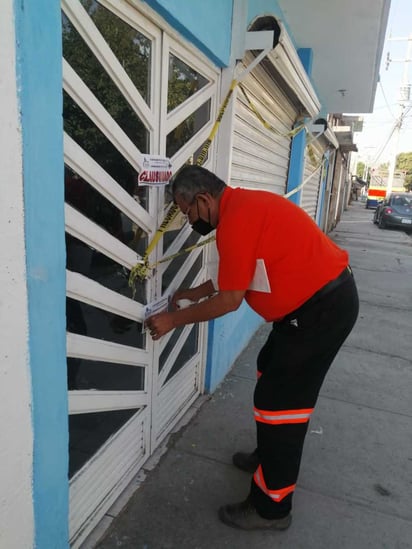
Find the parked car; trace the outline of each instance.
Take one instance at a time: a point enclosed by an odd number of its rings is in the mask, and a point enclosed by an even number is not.
[[[384,200],[379,202],[374,214],[373,221],[376,224],[382,229],[389,227],[399,227],[412,232],[412,193],[392,193],[389,197]]]

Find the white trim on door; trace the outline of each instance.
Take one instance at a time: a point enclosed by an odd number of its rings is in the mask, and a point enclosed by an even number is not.
[[[122,391],[76,390],[74,391],[69,391],[69,414],[72,415],[78,414],[130,409],[133,408],[139,408],[147,405],[149,401],[146,391]]]
[[[149,356],[148,352],[141,349],[120,344],[113,342],[102,340],[68,332],[67,335],[67,356],[75,358],[81,358],[89,360],[111,362],[145,367],[149,361]]]
[[[107,311],[136,321],[142,323],[144,319],[144,307],[143,305],[107,288],[83,275],[66,269],[67,297],[81,301],[90,305]]]
[[[140,258],[138,254],[93,222],[70,205],[65,204],[66,231],[73,236],[99,251],[121,265],[123,265],[130,269],[135,265]]]

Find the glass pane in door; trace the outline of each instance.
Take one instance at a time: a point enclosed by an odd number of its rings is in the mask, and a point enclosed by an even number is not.
[[[80,390],[93,389],[103,391],[133,391],[144,390],[145,374],[145,368],[137,366],[127,365],[69,357],[67,359],[68,381],[68,386],[69,390]]]
[[[190,115],[170,133],[166,136],[166,155],[170,158],[180,149],[198,132],[207,124],[210,119],[211,101],[208,100]]]
[[[173,279],[187,259],[189,254],[187,253],[182,253],[181,255],[170,261],[166,269],[163,274],[162,279],[162,292],[165,292],[168,288]],[[200,235],[194,231],[188,232],[188,236],[183,245],[182,250],[195,244],[200,240]],[[171,234],[169,238],[173,238],[173,234]]]
[[[69,332],[94,338],[142,349],[145,347],[146,337],[142,324],[130,319],[115,314],[109,311],[94,307],[86,303],[67,297],[66,304],[67,328]]]
[[[167,107],[168,113],[181,104],[201,89],[208,84],[208,80],[193,68],[174,55],[170,53],[169,60],[168,103]]]
[[[124,425],[128,422],[131,417],[137,412],[137,408],[132,410],[121,410],[96,413],[78,414],[69,416],[69,479],[99,450],[102,445]]]
[[[190,359],[198,353],[199,349],[199,325],[197,324],[193,326],[193,327],[183,345],[176,359],[165,380],[165,384],[175,375],[179,372]]]

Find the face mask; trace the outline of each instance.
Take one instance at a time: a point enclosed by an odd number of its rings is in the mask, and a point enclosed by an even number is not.
[[[211,224],[210,221],[210,208],[208,214],[209,220],[207,221],[204,220],[200,218],[199,211],[199,207],[197,202],[198,218],[192,225],[192,229],[201,235],[204,236],[208,235],[210,232],[214,230],[214,228]]]

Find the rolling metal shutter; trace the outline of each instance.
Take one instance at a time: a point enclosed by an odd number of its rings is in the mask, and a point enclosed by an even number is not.
[[[280,194],[285,194],[289,162],[291,139],[287,134],[292,128],[298,115],[298,111],[285,94],[262,66],[258,65],[246,78],[242,84],[254,106],[267,122],[277,130],[279,134],[265,128],[251,109],[241,90],[238,90],[235,109],[231,175],[232,185],[267,190]],[[249,52],[243,61],[246,67],[254,58]]]
[[[315,221],[318,209],[319,195],[322,173],[322,160],[325,148],[322,144],[317,141],[311,144],[314,153],[314,157],[311,157],[308,152],[308,146],[305,150],[304,179],[305,182],[309,177],[309,179],[303,187],[301,197],[301,206]]]

